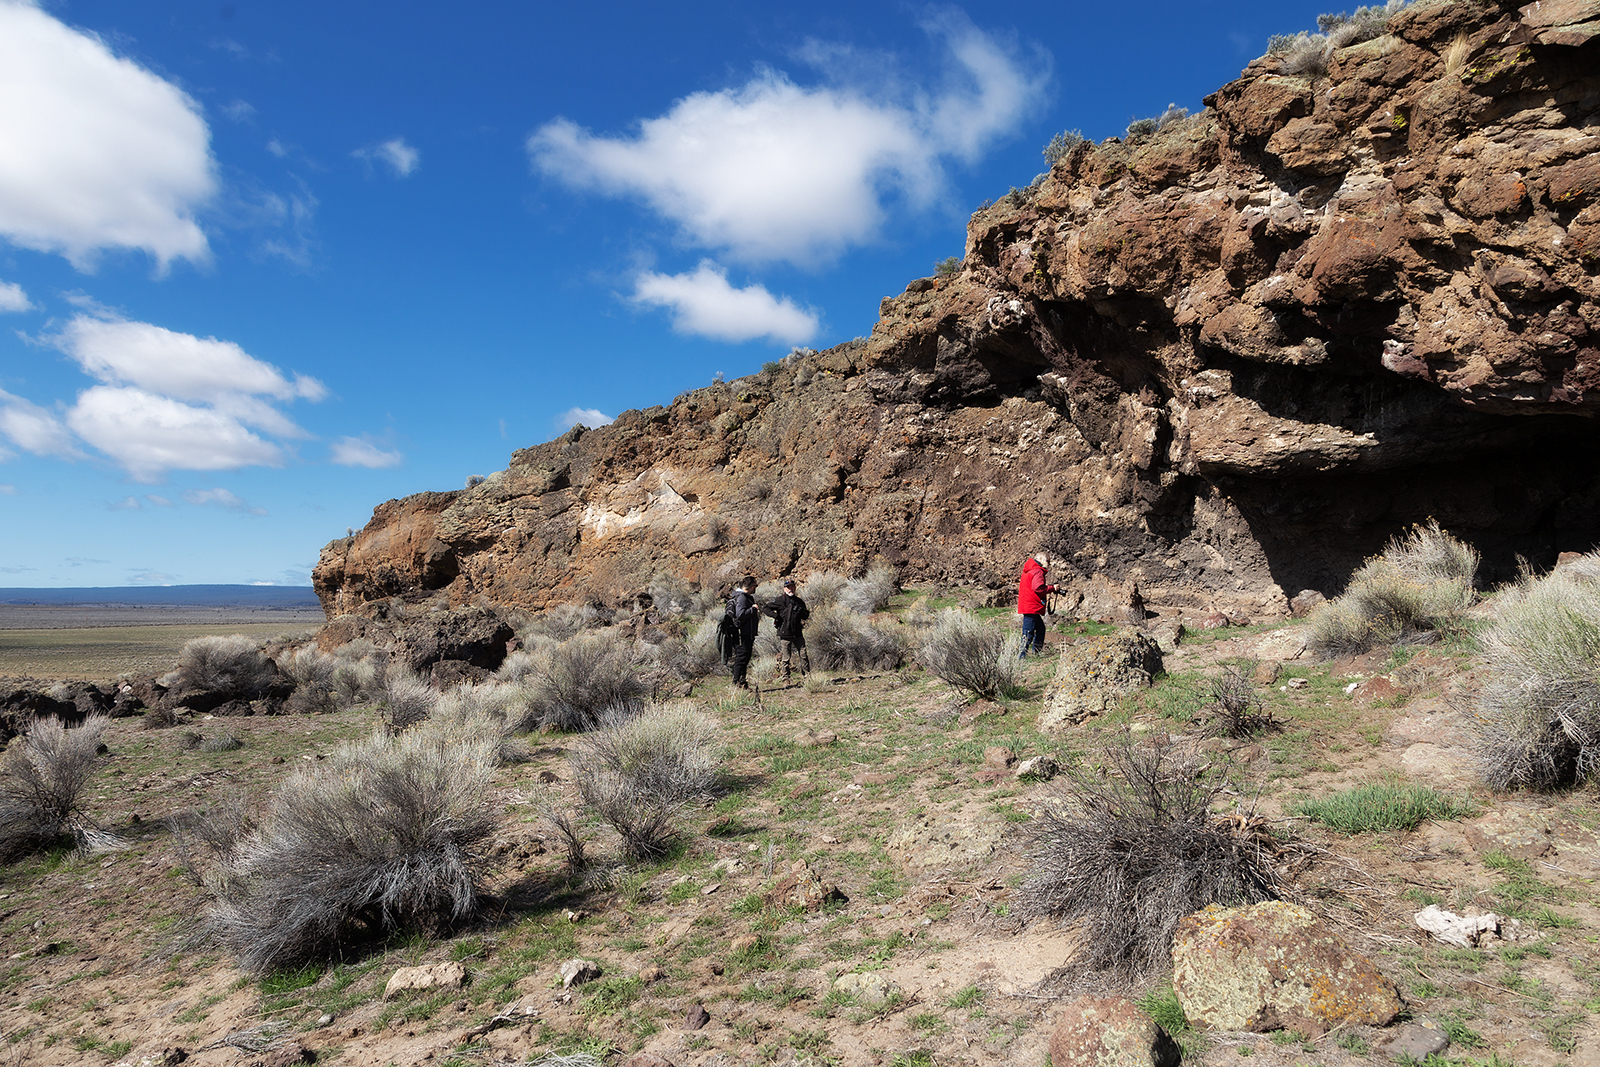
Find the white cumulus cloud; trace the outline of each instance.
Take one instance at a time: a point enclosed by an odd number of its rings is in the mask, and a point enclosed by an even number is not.
[[[178,257],[201,262],[209,257],[207,239],[194,217],[218,189],[209,131],[196,102],[179,88],[113,52],[100,38],[71,29],[27,0],[0,0],[0,165],[0,233],[21,247],[64,254],[78,269],[91,269],[97,252],[104,249],[144,249],[163,266]]]
[[[75,445],[67,427],[51,412],[25,399],[0,390],[0,432],[25,451],[38,455],[77,459],[81,454]]]
[[[13,283],[0,282],[0,313],[17,313],[34,309],[20,285]]]
[[[170,470],[225,470],[254,465],[279,467],[284,462],[283,448],[253,432],[234,417],[212,408],[189,404],[137,388],[100,385],[84,391],[67,415],[67,425],[85,442],[114,459],[137,481],[158,481]]]
[[[736,289],[727,279],[725,271],[710,261],[702,261],[693,273],[671,275],[647,272],[637,277],[633,299],[640,304],[671,308],[675,331],[731,342],[741,342],[763,337],[780,344],[796,344],[814,337],[819,325],[815,314],[801,308],[788,298],[778,299],[759,283]]]
[[[935,93],[907,85],[801,86],[777,71],[761,73],[741,87],[690,94],[661,116],[642,120],[633,135],[599,136],[562,117],[546,124],[528,137],[527,148],[533,166],[574,187],[639,198],[679,226],[689,240],[751,262],[818,262],[874,238],[886,215],[886,199],[896,195],[924,207],[944,193],[944,160],[973,161],[995,138],[1012,130],[1041,96],[1044,80],[1040,61],[1026,62],[961,16],[951,13],[928,25],[948,48],[955,74],[952,84]]]
[[[589,428],[595,428],[609,424],[614,421],[614,417],[606,415],[595,409],[585,409],[573,406],[556,419],[558,427],[563,431],[568,430],[580,424]]]
[[[364,147],[352,153],[355,157],[371,162],[382,162],[391,168],[397,177],[407,177],[416,169],[420,162],[420,154],[418,150],[407,143],[403,137],[397,137],[373,146]]]
[[[398,451],[384,448],[367,438],[346,437],[335,440],[330,449],[330,460],[339,465],[379,469],[397,466],[403,462],[403,455]]]

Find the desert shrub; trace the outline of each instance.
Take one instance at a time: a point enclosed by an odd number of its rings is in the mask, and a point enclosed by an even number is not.
[[[1269,861],[1252,842],[1212,815],[1209,808],[1225,784],[1222,776],[1163,744],[1134,747],[1125,742],[1105,751],[1104,771],[1080,764],[1060,777],[1056,801],[1023,828],[1028,850],[1028,877],[1016,893],[1021,916],[1082,922],[1084,948],[1075,966],[1119,980],[1136,980],[1169,966],[1173,933],[1180,919],[1210,904],[1235,905],[1274,899],[1278,883]]]
[[[814,609],[806,625],[806,641],[813,666],[825,670],[854,669],[896,669],[904,663],[906,650],[896,630],[874,624],[870,618],[834,607],[819,611]]]
[[[701,619],[685,641],[683,651],[685,670],[689,677],[705,677],[722,668],[722,660],[717,648],[717,633],[724,610],[719,606],[712,606]]]
[[[1499,594],[1495,618],[1477,638],[1487,663],[1487,675],[1468,723],[1482,779],[1494,788],[1557,788],[1589,780],[1600,766],[1600,553],[1593,553],[1540,579],[1529,576]]]
[[[1359,7],[1351,14],[1340,13],[1320,15],[1317,20],[1319,30],[1327,36],[1331,47],[1336,49],[1378,38],[1387,33],[1390,18],[1409,4],[1410,0],[1390,0],[1385,4]]]
[[[710,796],[719,775],[719,758],[715,721],[690,703],[681,702],[649,706],[633,714],[612,712],[576,746],[569,757],[581,797],[622,836],[624,851],[632,860],[662,856],[676,833],[674,822],[684,809]]]
[[[1068,156],[1084,138],[1081,131],[1075,129],[1058,133],[1043,147],[1042,154],[1051,167]]]
[[[648,688],[624,645],[595,635],[581,635],[533,656],[528,668],[529,700],[519,728],[525,730],[546,726],[568,731],[586,729],[609,711],[636,709],[644,703]]]
[[[1322,656],[1361,653],[1375,646],[1403,641],[1429,640],[1459,627],[1463,614],[1473,601],[1478,552],[1444,532],[1435,520],[1391,541],[1382,554],[1369,560],[1352,576],[1343,594],[1317,607],[1308,623],[1308,645]]]
[[[230,731],[204,738],[198,747],[199,751],[210,753],[218,753],[236,750],[243,747],[243,741]]]
[[[286,702],[286,710],[295,714],[317,714],[338,712],[348,705],[342,702],[334,680],[336,673],[346,664],[344,660],[322,652],[313,645],[307,645],[279,660],[279,668],[295,682],[295,689]]]
[[[555,606],[536,618],[529,628],[533,633],[541,633],[564,643],[583,631],[609,625],[613,619],[613,613],[592,603],[567,603]]]
[[[898,571],[888,564],[878,563],[871,566],[864,576],[847,580],[838,594],[836,602],[839,607],[865,616],[883,609],[899,590]]]
[[[848,580],[845,576],[835,571],[825,570],[811,573],[799,585],[797,590],[812,612],[831,607],[836,604]]]
[[[1187,118],[1189,114],[1188,109],[1181,107],[1175,103],[1169,103],[1168,108],[1156,119],[1158,131],[1168,127]]]
[[[655,608],[664,613],[672,615],[698,615],[704,613],[716,601],[713,593],[690,585],[685,579],[662,572],[652,578],[647,588],[653,599]]]
[[[1128,125],[1125,132],[1128,141],[1133,141],[1148,137],[1156,132],[1159,127],[1159,120],[1155,118],[1145,118],[1135,120]]]
[[[256,826],[242,792],[231,792],[223,795],[204,808],[168,820],[180,862],[191,881],[198,887],[206,884],[205,872],[208,866],[231,858],[237,846]]]
[[[1338,832],[1352,834],[1393,830],[1409,830],[1428,819],[1454,819],[1471,813],[1470,806],[1422,784],[1376,783],[1352,788],[1324,797],[1303,799],[1290,806],[1290,813],[1305,816]]]
[[[474,685],[461,685],[439,695],[427,722],[422,728],[458,734],[465,740],[487,739],[495,742],[498,765],[526,762],[532,755],[526,742],[511,736],[512,727],[524,718],[532,701],[532,687],[525,683],[490,680]]]
[[[1251,676],[1237,666],[1225,665],[1220,674],[1210,680],[1209,687],[1210,702],[1207,707],[1211,717],[1211,728],[1215,733],[1232,738],[1244,738],[1274,727],[1275,722],[1270,712],[1265,707]]]
[[[950,256],[935,262],[935,275],[941,277],[953,277],[961,271],[963,264],[962,257]]]
[[[273,663],[250,638],[240,635],[226,636],[209,636],[192,639],[184,645],[179,654],[177,672],[179,685],[246,698],[258,696],[277,680],[277,670]]]
[[[474,913],[486,867],[484,845],[495,830],[488,785],[495,761],[493,740],[468,741],[437,731],[414,730],[393,738],[380,731],[367,740],[338,749],[328,760],[292,775],[271,797],[257,825],[236,842],[204,878],[212,896],[206,927],[243,969],[255,972],[286,968],[331,956],[350,944],[403,931],[439,935]]]
[[[970,612],[960,608],[947,608],[939,612],[936,622],[924,639],[919,655],[924,668],[942,680],[983,699],[995,700],[1017,696],[1021,687],[1021,668],[1020,647],[1017,641],[1007,642],[1008,634],[995,627],[987,625]]]
[[[74,816],[79,814],[78,798],[93,771],[102,736],[110,720],[104,715],[89,715],[79,726],[69,729],[55,717],[36,719],[0,755],[0,860],[7,861],[24,852],[51,844],[74,825]]]
[[[400,666],[391,664],[369,694],[367,703],[381,718],[386,728],[392,733],[398,733],[430,716],[440,695],[416,674]]]

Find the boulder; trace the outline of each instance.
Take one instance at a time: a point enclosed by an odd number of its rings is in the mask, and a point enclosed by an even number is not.
[[[1056,730],[1081,723],[1088,718],[1112,710],[1125,695],[1149,686],[1162,665],[1161,649],[1150,636],[1138,630],[1127,628],[1106,636],[1091,638],[1064,648],[1059,660],[1055,677],[1046,690],[1038,727],[1043,731]]]
[[[809,911],[815,911],[832,902],[845,902],[848,898],[835,885],[823,881],[802,859],[793,864],[787,874],[771,889],[765,895],[766,902],[774,906],[798,908]]]
[[[923,871],[945,868],[975,867],[987,861],[994,853],[1005,831],[1005,824],[997,817],[986,813],[969,819],[936,818],[929,815],[915,817],[891,834],[886,844],[886,849],[910,870]]]
[[[1082,996],[1068,1003],[1059,1015],[1051,1038],[1049,1055],[1052,1067],[1176,1067],[1181,1057],[1181,1051],[1174,1040],[1148,1015],[1129,1000],[1119,997]]]
[[[1349,1024],[1386,1025],[1404,1009],[1396,988],[1367,957],[1351,952],[1322,921],[1304,907],[1277,901],[1232,908],[1213,905],[1180,921],[1173,941],[1173,988],[1189,1021],[1215,1029],[1263,1031],[1285,1028],[1315,1038],[1336,1027]]]
[[[413,670],[422,671],[443,660],[456,660],[490,671],[497,669],[504,661],[508,641],[515,637],[515,630],[497,613],[487,608],[469,608],[460,610],[430,614],[418,619],[405,621],[396,631],[395,640],[400,655]]]
[[[600,966],[594,961],[580,958],[574,958],[564,961],[559,968],[558,973],[564,989],[594,980],[602,976],[603,972]]]
[[[466,975],[463,963],[451,961],[421,966],[401,968],[391,977],[384,990],[384,998],[389,999],[407,990],[458,989],[464,985]]]

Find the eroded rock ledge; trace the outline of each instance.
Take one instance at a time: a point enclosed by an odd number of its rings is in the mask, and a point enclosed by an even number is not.
[[[1303,587],[1334,593],[1357,562],[1406,525],[1432,517],[1482,548],[1492,571],[1600,541],[1600,464],[1593,419],[1600,396],[1600,0],[1559,0],[1523,6],[1465,1],[1417,6],[1392,19],[1390,35],[1336,52],[1325,78],[1290,76],[1265,57],[1207,100],[1207,111],[1134,143],[1081,144],[1040,184],[973,215],[964,269],[956,277],[918,280],[885,303],[871,336],[527,449],[478,487],[385,502],[362,532],[326,546],[313,578],[329,616],[398,597],[539,607],[587,593],[621,596],[662,568],[711,582],[744,569],[767,575],[821,566],[855,569],[881,555],[916,580],[1004,585],[1025,554],[1041,545],[1073,558],[1077,583],[1093,596],[1134,583],[1148,603],[1272,613]]]

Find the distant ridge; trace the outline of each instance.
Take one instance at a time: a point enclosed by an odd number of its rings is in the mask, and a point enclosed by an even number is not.
[[[320,602],[311,587],[235,585],[177,585],[154,587],[0,588],[0,604],[62,605],[115,604],[150,606],[156,605],[273,608],[320,608]]]

